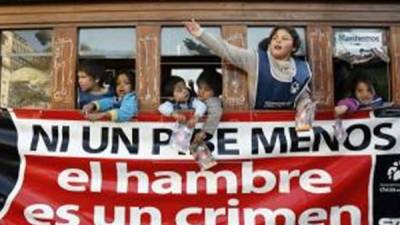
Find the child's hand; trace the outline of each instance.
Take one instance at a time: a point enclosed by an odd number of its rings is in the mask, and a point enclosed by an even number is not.
[[[89,113],[84,115],[85,118],[91,121],[95,121],[103,119],[108,117],[108,113],[104,112],[100,113]]]
[[[171,116],[176,119],[177,122],[181,123],[186,122],[186,116],[183,114],[177,113],[173,113]]]
[[[89,104],[84,105],[81,111],[81,113],[85,115],[91,113],[95,111],[96,107],[97,106],[93,103],[89,103]]]
[[[191,117],[187,122],[187,127],[191,129],[192,128],[194,128],[198,120],[199,119],[195,116]]]
[[[203,131],[201,131],[197,133],[196,134],[193,141],[194,144],[201,144],[203,141],[204,143],[204,141],[206,137],[206,133]]]
[[[191,21],[189,21],[183,22],[188,32],[193,36],[199,36],[199,32],[201,28],[201,26],[195,21],[196,20],[192,18]]]
[[[335,112],[335,116],[338,117],[342,116],[344,114],[348,111],[348,107],[344,105],[339,105],[341,106],[336,106],[334,110]]]

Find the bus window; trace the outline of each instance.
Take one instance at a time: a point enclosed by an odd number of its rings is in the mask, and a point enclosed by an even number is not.
[[[197,91],[196,81],[201,72],[205,70],[216,70],[221,74],[221,59],[215,55],[206,47],[191,36],[184,27],[163,27],[161,31],[161,86],[172,75],[178,76],[184,79],[187,85],[193,84],[193,91]],[[218,36],[222,35],[220,27],[204,27],[211,33]],[[165,96],[163,96],[163,87],[161,87],[161,101],[165,100]]]
[[[53,34],[51,30],[3,30],[1,34],[1,96],[0,101],[1,107],[32,108],[48,108],[49,104],[51,88],[52,61],[53,55],[52,44]]]
[[[117,28],[81,28],[79,31],[79,59],[78,64],[82,65],[89,61],[91,64],[95,64],[104,70],[103,77],[104,83],[103,85],[107,88],[112,88],[111,85],[113,78],[118,71],[126,70],[135,71],[136,45],[136,29],[132,27],[119,27]]]
[[[307,66],[301,66],[299,70],[298,65],[308,65],[303,61],[307,59],[306,50],[306,45],[305,28],[301,27],[295,27],[279,25],[275,27],[263,26],[251,26],[247,28],[247,48],[256,50],[260,52],[268,52],[268,54],[258,54],[261,60],[258,67],[262,69],[264,63],[268,62],[263,73],[258,76],[258,83],[256,87],[263,87],[267,88],[271,85],[276,85],[272,88],[268,89],[272,91],[263,93],[257,91],[255,101],[255,109],[285,109],[287,110],[296,109],[299,113],[304,110],[311,98],[306,94],[307,82],[311,76]],[[270,43],[273,43],[273,38],[281,36],[278,40],[284,40],[277,42],[282,47],[279,49],[284,49],[280,43],[290,43],[288,36],[292,42],[292,45],[287,45],[283,56],[294,59],[295,60],[288,60],[281,64],[276,62],[280,61],[283,62],[282,58],[274,57],[274,53],[279,52],[279,50],[269,48]],[[295,78],[303,76],[308,78],[300,82]],[[281,30],[288,35],[280,36],[279,31]],[[272,83],[267,82],[267,79],[271,79]],[[286,65],[282,67],[285,63]]]
[[[350,97],[355,81],[360,78],[364,78],[371,81],[377,95],[382,97],[386,101],[390,99],[389,92],[390,87],[389,82],[389,60],[387,52],[387,41],[385,29],[380,29],[364,28],[360,29],[354,28],[334,28],[334,54],[333,58],[335,89],[335,102],[346,97]]]

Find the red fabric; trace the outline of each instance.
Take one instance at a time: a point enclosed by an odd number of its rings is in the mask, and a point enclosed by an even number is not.
[[[52,219],[40,219],[49,224],[68,224],[67,220],[72,216],[63,219],[56,211],[64,205],[74,204],[79,206],[79,210],[69,212],[79,217],[79,224],[86,225],[100,224],[94,222],[94,217],[102,218],[100,214],[93,215],[95,205],[105,207],[108,224],[115,220],[114,207],[120,206],[127,214],[121,218],[123,222],[117,224],[127,224],[134,219],[129,213],[129,207],[153,207],[158,209],[162,216],[162,224],[177,224],[175,220],[177,213],[188,207],[199,207],[200,213],[189,216],[187,221],[191,224],[205,224],[206,216],[211,225],[215,219],[205,215],[206,207],[210,211],[219,208],[226,208],[225,215],[217,217],[215,224],[244,224],[244,209],[269,209],[274,211],[280,208],[290,210],[295,213],[295,224],[299,224],[300,215],[311,208],[319,208],[327,213],[326,218],[318,220],[324,224],[336,225],[329,222],[335,216],[332,212],[332,207],[342,207],[350,205],[359,208],[361,215],[361,225],[368,225],[368,189],[371,166],[371,158],[367,156],[333,157],[295,157],[252,160],[253,171],[270,171],[276,178],[276,184],[269,192],[257,194],[253,193],[247,194],[242,193],[244,186],[242,180],[250,180],[250,176],[242,177],[244,161],[222,161],[210,172],[215,173],[222,171],[234,173],[237,180],[238,194],[226,194],[226,188],[236,184],[231,182],[227,184],[221,180],[218,183],[218,194],[206,194],[204,180],[198,183],[198,194],[187,194],[186,183],[186,173],[199,171],[197,165],[192,161],[154,161],[150,162],[145,160],[109,160],[26,156],[26,163],[27,167],[22,187],[12,204],[10,210],[2,221],[2,225],[22,225],[29,224],[24,216],[24,210],[29,206],[40,203],[50,206],[54,212]],[[127,164],[128,171],[139,170],[148,175],[150,180],[150,189],[153,181],[160,179],[155,176],[155,172],[166,171],[173,171],[183,178],[182,183],[183,187],[182,194],[157,194],[152,191],[147,194],[137,194],[136,179],[130,179],[128,193],[116,193],[116,162]],[[302,174],[315,169],[326,171],[332,178],[331,193],[319,194],[308,193],[299,183],[299,177],[292,178],[289,183],[283,183],[279,186],[285,172],[297,170]],[[86,190],[81,192],[67,191],[60,187],[58,179],[62,171],[73,168],[83,171],[89,176],[89,183],[85,184]],[[99,163],[101,167],[101,193],[90,191],[90,182],[96,182],[89,166],[90,161]],[[341,225],[350,225],[350,216],[347,212],[341,215]],[[255,186],[259,187],[265,184],[265,180],[257,178],[252,182]],[[144,215],[140,224],[149,224],[149,217]],[[256,224],[266,224],[262,217],[256,217]],[[275,223],[280,225],[285,223],[283,217],[278,217]],[[229,199],[239,202],[234,206],[228,204]],[[282,193],[286,186],[290,188],[288,193]]]
[[[295,115],[295,111],[281,110],[283,111],[251,111],[235,112],[223,113],[222,121],[232,122],[253,121],[294,121]],[[51,119],[74,120],[85,120],[78,110],[47,110],[25,109],[13,109],[18,118],[32,118]],[[175,120],[171,117],[165,117],[157,112],[150,111],[148,112],[142,112],[138,113],[137,117],[133,119],[133,121],[154,122],[161,122],[165,121],[172,122]],[[327,110],[329,111],[318,111],[316,115],[316,120],[331,120],[335,117],[333,111]],[[345,118],[369,118],[369,111],[360,111],[354,113],[350,115],[346,115]]]

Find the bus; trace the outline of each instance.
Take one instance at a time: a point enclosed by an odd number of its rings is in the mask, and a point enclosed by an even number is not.
[[[399,139],[400,71],[400,4],[395,1],[303,1],[126,1],[94,1],[2,0],[0,6],[1,57],[0,87],[0,224],[8,225],[37,224],[150,224],[154,225],[175,224],[290,224],[373,225],[400,224],[400,146]],[[240,48],[257,49],[259,42],[266,38],[277,25],[294,27],[302,42],[295,56],[309,63],[312,74],[310,88],[317,112],[312,130],[297,133],[294,122],[296,111],[291,109],[255,110],[251,105],[248,75],[190,35],[183,23],[194,18],[209,33]],[[213,69],[222,74],[222,101],[224,113],[216,134],[206,142],[218,164],[209,170],[201,172],[190,154],[183,154],[171,149],[170,142],[174,120],[158,113],[158,107],[165,99],[162,83],[172,76],[180,76],[197,91],[196,80],[201,72]],[[102,120],[94,122],[85,120],[78,107],[79,90],[77,71],[80,64],[89,60],[105,68],[105,84],[110,85],[118,70],[134,71],[139,112],[131,121],[122,123]],[[342,142],[336,139],[332,126],[335,122],[334,109],[339,100],[350,95],[352,82],[361,75],[371,80],[376,92],[390,107],[357,112],[344,116],[343,125],[347,135]]]

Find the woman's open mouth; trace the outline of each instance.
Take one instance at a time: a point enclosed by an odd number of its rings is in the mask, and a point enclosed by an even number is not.
[[[279,45],[275,45],[273,48],[276,50],[282,50],[282,47]]]

